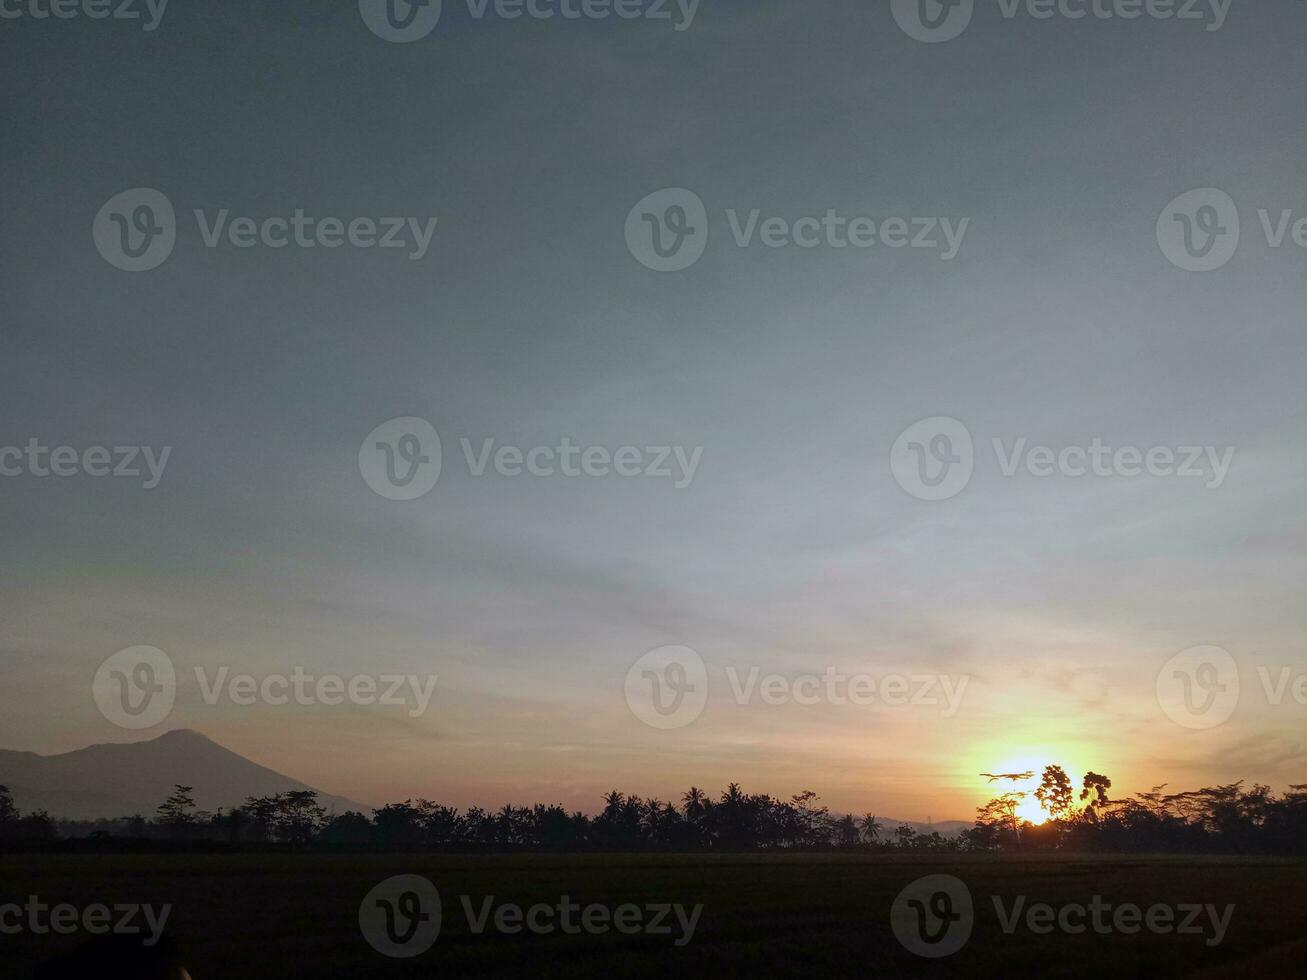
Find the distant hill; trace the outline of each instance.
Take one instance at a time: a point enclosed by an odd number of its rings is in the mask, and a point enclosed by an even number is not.
[[[961,831],[971,829],[975,823],[955,820],[937,821],[930,824],[920,822],[899,820],[878,817],[877,821],[882,825],[881,838],[885,840],[894,840],[894,832],[899,826],[904,825],[910,826],[920,834],[928,834],[932,832],[938,832],[944,838],[954,837]]]
[[[148,741],[123,744],[98,744],[63,754],[44,756],[33,753],[0,750],[0,785],[8,786],[20,811],[47,810],[52,817],[72,819],[114,818],[140,814],[152,817],[159,804],[171,793],[175,784],[192,785],[197,806],[202,810],[231,809],[244,803],[247,797],[315,788],[254,763],[191,730],[175,730]],[[319,792],[319,802],[329,813],[355,810],[369,815],[372,808],[345,798]]]

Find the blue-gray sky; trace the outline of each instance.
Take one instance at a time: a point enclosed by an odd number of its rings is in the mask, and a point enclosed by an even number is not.
[[[1012,758],[1093,767],[1133,789],[1215,780],[1302,781],[1304,705],[1265,703],[1256,667],[1307,664],[1303,633],[1307,248],[1267,243],[1257,211],[1307,217],[1302,4],[1235,0],[1219,31],[1200,21],[1036,18],[981,0],[961,37],[927,45],[900,30],[886,2],[703,2],[687,31],[665,21],[478,19],[449,1],[433,34],[411,44],[386,43],[365,27],[356,4],[173,4],[154,32],[117,20],[1,20],[5,384],[0,387],[0,445],[173,447],[158,488],[127,479],[0,478],[5,587],[0,601],[1,745],[46,752],[141,736],[108,723],[89,696],[92,675],[109,654],[140,643],[165,649],[183,677],[168,727],[195,727],[242,753],[327,790],[371,802],[422,795],[462,804],[553,799],[588,808],[613,785],[659,796],[734,779],[777,796],[811,787],[836,808],[965,818],[983,791],[974,773]],[[790,677],[834,667],[874,674],[936,672],[973,677],[962,710],[736,705],[721,672],[755,666]],[[431,710],[205,705],[192,671],[440,674]],[[694,480],[471,476],[458,442],[556,446],[564,435],[580,445],[703,447]],[[1095,436],[1111,445],[1235,447],[1227,479],[1003,477],[990,441],[1086,447]],[[314,216],[438,218],[429,251],[207,247],[192,213],[288,217],[298,208]],[[969,218],[955,259],[921,249],[736,246],[727,214]],[[1170,656],[1201,643],[1227,648],[1242,668],[1244,701],[1227,724],[1191,732],[1159,711],[1153,681]],[[666,643],[697,649],[713,678],[708,708],[692,726],[666,733],[641,724],[621,693],[629,666]],[[444,441],[444,470],[434,491],[411,503],[384,499],[359,476],[358,446],[375,426],[402,415],[429,419]],[[891,445],[911,423],[939,415],[961,420],[976,440],[975,476],[954,498],[927,502],[904,492],[889,467]],[[690,188],[707,206],[709,246],[690,269],[660,274],[635,261],[622,229],[635,202],[662,188]],[[156,270],[124,273],[97,253],[91,225],[106,200],[139,186],[163,191],[178,215],[177,248]],[[1183,272],[1158,248],[1157,217],[1181,192],[1211,186],[1231,195],[1242,219],[1240,250],[1217,271]]]

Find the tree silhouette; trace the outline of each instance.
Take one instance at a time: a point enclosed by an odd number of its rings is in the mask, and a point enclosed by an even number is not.
[[[1017,811],[1026,794],[1010,792],[993,799],[978,811],[977,823],[994,826],[996,839],[1001,843],[1019,844],[1021,833],[1021,822],[1017,815]]]
[[[706,809],[707,797],[698,787],[691,786],[689,790],[682,796],[686,818],[696,821],[702,817]]]
[[[915,844],[917,833],[915,829],[908,825],[901,825],[894,830],[898,846],[905,849],[912,848]]]
[[[1035,795],[1044,810],[1055,820],[1063,819],[1071,810],[1073,795],[1072,785],[1064,770],[1059,766],[1051,765],[1045,768],[1040,786],[1035,790]]]
[[[853,815],[849,814],[837,819],[833,824],[834,839],[836,846],[847,848],[857,845],[860,841],[861,837],[858,824]]]
[[[196,822],[196,803],[191,795],[193,787],[176,784],[173,793],[156,809],[161,823],[178,829],[188,827]]]
[[[462,853],[481,851],[722,852],[821,850],[996,851],[1059,848],[1087,851],[1307,855],[1307,784],[1295,784],[1282,796],[1259,784],[1248,789],[1240,782],[1169,794],[1164,783],[1124,801],[1109,798],[1110,778],[1090,771],[1083,776],[1079,810],[1073,804],[1071,783],[1061,766],[1048,766],[1037,790],[1005,792],[978,809],[975,824],[952,839],[902,823],[888,838],[875,814],[832,814],[813,791],[803,791],[783,801],[766,794],[749,794],[733,782],[715,799],[696,786],[681,794],[681,805],[613,790],[603,798],[603,808],[595,817],[556,805],[504,806],[493,812],[475,806],[463,811],[425,799],[386,804],[367,815],[349,812],[327,819],[313,791],[296,791],[249,799],[237,809],[209,814],[197,811],[191,786],[177,785],[151,821],[141,817],[55,824],[45,813],[20,815],[8,791],[0,787],[0,842],[45,845],[57,836],[86,836],[100,843],[118,835],[136,840],[207,841],[233,846],[333,847],[426,849]],[[1051,818],[1037,827],[1020,819],[1020,805],[1034,794]],[[985,774],[997,781],[1027,774]]]
[[[1083,777],[1083,787],[1079,796],[1082,801],[1089,801],[1088,805],[1091,809],[1096,806],[1104,807],[1110,804],[1107,792],[1112,786],[1112,781],[1108,778],[1090,771]]]
[[[318,804],[316,791],[292,791],[277,797],[280,831],[286,841],[293,844],[305,844],[314,838],[323,825],[325,818],[325,810]]]
[[[877,820],[874,814],[868,813],[863,816],[860,825],[860,831],[864,842],[870,844],[874,844],[879,842],[883,827]]]
[[[15,804],[11,793],[7,786],[0,785],[0,830],[16,822],[19,818],[19,812]]]

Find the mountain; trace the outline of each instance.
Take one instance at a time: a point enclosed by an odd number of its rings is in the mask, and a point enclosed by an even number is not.
[[[176,784],[193,786],[196,803],[201,810],[229,809],[243,804],[248,797],[315,788],[254,763],[191,730],[174,730],[148,741],[123,744],[98,744],[63,754],[44,756],[32,753],[0,750],[0,785],[8,786],[20,811],[27,812],[45,809],[55,818],[81,819],[112,818],[140,814],[151,817]],[[352,810],[368,814],[371,808],[347,799],[320,793],[318,802],[331,814]]]

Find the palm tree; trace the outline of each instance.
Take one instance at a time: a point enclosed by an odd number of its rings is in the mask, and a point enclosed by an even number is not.
[[[879,841],[883,827],[877,820],[875,815],[871,813],[866,813],[863,817],[860,824],[860,828],[862,836],[865,842],[871,844]]]
[[[685,815],[689,820],[694,821],[701,817],[705,809],[706,796],[703,791],[693,785],[683,796]]]

